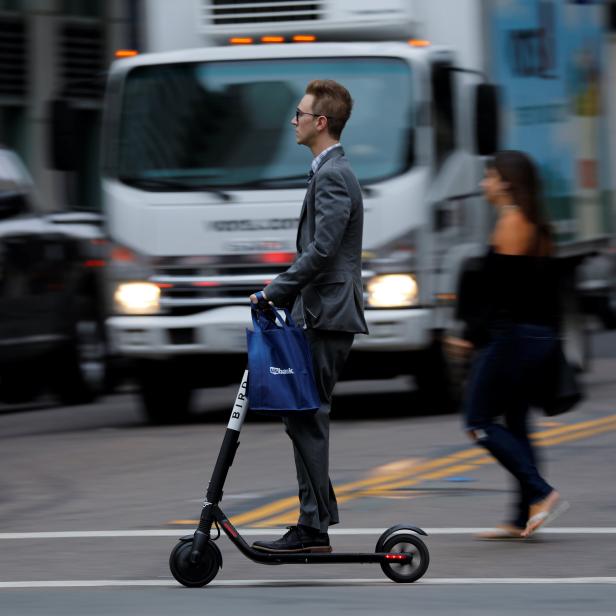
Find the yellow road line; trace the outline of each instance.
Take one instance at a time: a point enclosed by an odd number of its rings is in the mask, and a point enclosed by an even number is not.
[[[591,420],[563,426],[533,433],[530,437],[534,440],[547,438],[556,435],[571,432],[575,432],[587,428],[592,428],[608,424],[613,424],[616,420],[616,415],[610,415],[610,416],[595,420]]]
[[[373,496],[388,490],[412,486],[424,481],[438,479],[473,470],[478,466],[495,462],[483,449],[475,446],[464,450],[420,463],[410,468],[405,466],[400,470],[342,484],[336,487],[337,501],[342,503],[366,496]],[[616,414],[603,418],[570,424],[536,432],[530,436],[537,446],[550,446],[602,434],[616,429]],[[297,496],[280,499],[231,518],[232,522],[236,525],[252,524],[259,527],[283,524],[297,519],[298,503]],[[197,520],[174,520],[172,524],[196,524]]]
[[[409,468],[402,472],[344,484],[336,488],[339,504],[365,496],[378,495],[380,491],[413,486],[423,481],[439,479],[474,470],[478,466],[493,463],[494,459],[478,447],[473,447],[456,454],[439,458],[427,463],[418,465],[409,472]],[[533,433],[532,438],[538,446],[549,446],[589,437],[616,429],[616,414],[605,418],[580,422]],[[242,514],[258,527],[275,526],[292,522],[297,519],[298,509],[297,497],[291,499],[283,499],[286,505],[277,509],[277,515],[265,516],[261,519],[250,519],[258,510]],[[463,465],[452,464],[454,461],[474,459],[471,464]],[[418,471],[426,470],[430,467],[434,468],[445,467],[430,473],[424,473],[417,475]],[[372,489],[360,489],[371,485],[377,486]],[[293,505],[289,507],[288,500],[293,500]],[[274,505],[282,505],[282,501],[277,501]]]
[[[403,487],[406,488],[420,484],[425,481],[439,479],[456,475],[461,473],[475,470],[477,466],[493,462],[492,458],[488,456],[483,457],[468,464],[460,464],[422,474],[412,478],[408,478],[393,482],[385,483],[377,487],[355,491],[337,499],[338,504],[369,496],[382,496],[383,492],[389,491]],[[263,527],[283,525],[297,519],[299,511],[297,502],[294,507],[280,515],[268,518],[254,524],[258,527]]]
[[[541,441],[536,444],[540,446],[551,446],[594,436],[616,430],[616,422],[614,422],[610,425],[582,431],[574,434],[564,435],[558,438]]]
[[[297,496],[284,498],[233,517],[232,521],[234,525],[244,525],[282,512],[297,506]],[[409,475],[409,468],[404,470],[339,485],[335,488],[337,496],[341,496],[359,489],[380,485],[384,482],[398,479]],[[425,462],[414,467],[414,473],[452,464],[460,460],[483,455],[484,451],[477,446],[467,450]]]
[[[338,499],[339,503],[366,497],[373,497],[382,496],[383,492],[417,485],[424,481],[436,480],[441,479],[465,472],[473,471],[479,466],[496,462],[489,454],[474,460],[469,464],[451,466],[428,473],[424,473],[412,478],[407,478],[397,481],[386,482],[372,489],[359,490],[347,495],[342,499]],[[616,429],[616,416],[608,424],[601,422],[601,426],[576,432],[563,434],[554,438],[537,439],[537,445],[544,447],[586,438],[611,431]],[[258,527],[267,527],[290,523],[297,519],[299,512],[297,502],[294,507],[280,515],[264,519],[255,524]],[[583,422],[583,425],[597,425],[597,422]]]

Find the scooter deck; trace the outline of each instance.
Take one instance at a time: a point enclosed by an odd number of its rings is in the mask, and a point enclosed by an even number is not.
[[[245,542],[239,535],[234,536],[227,531],[228,537],[245,556],[257,563],[274,565],[279,564],[301,564],[324,563],[340,564],[349,563],[381,563],[385,562],[402,564],[403,562],[412,560],[412,555],[408,554],[380,552],[363,553],[343,552],[316,553],[304,552],[282,553],[266,552],[254,549]],[[185,535],[179,540],[189,542],[193,540],[193,535]]]

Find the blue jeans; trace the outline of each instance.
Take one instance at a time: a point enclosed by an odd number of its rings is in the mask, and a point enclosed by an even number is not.
[[[464,410],[466,427],[473,435],[477,442],[491,453],[503,467],[513,475],[518,483],[518,500],[511,523],[523,529],[527,523],[529,506],[544,499],[553,489],[541,476],[537,468],[537,459],[529,438],[527,419],[533,389],[543,376],[547,360],[556,348],[556,333],[554,329],[546,326],[508,323],[501,326],[494,331],[489,344],[480,351],[473,364],[467,388]]]

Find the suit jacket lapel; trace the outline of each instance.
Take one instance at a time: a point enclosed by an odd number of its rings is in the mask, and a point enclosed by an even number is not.
[[[296,243],[297,248],[299,252],[302,226],[307,213],[308,198],[312,190],[314,179],[320,169],[326,161],[332,158],[345,155],[342,146],[339,146],[330,151],[320,162],[315,173],[310,175],[308,186],[302,207],[299,219]]]
[[[300,242],[301,234],[303,223],[305,219],[307,211],[308,198],[308,194],[310,190],[310,186],[306,193],[303,203],[299,219],[296,240],[296,246],[298,253],[300,250]]]

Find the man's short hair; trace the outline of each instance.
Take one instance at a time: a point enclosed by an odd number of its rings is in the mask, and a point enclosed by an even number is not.
[[[349,92],[345,87],[333,80],[313,80],[308,85],[306,89],[306,93],[314,97],[313,113],[328,117],[328,130],[330,135],[338,140],[351,114],[353,105],[353,101]]]

